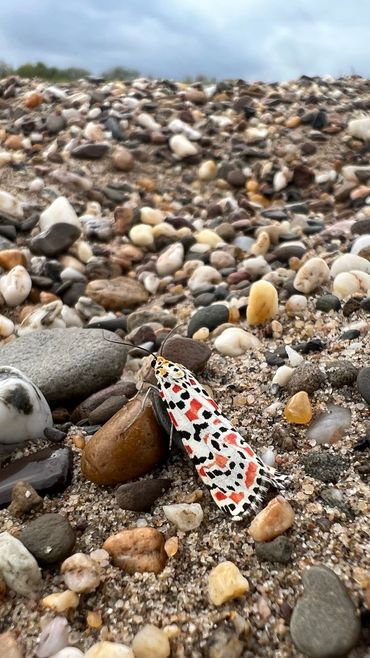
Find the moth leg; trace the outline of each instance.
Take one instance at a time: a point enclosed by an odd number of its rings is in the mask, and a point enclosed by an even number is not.
[[[174,426],[171,422],[170,432],[169,443],[169,450],[171,450],[172,449],[173,435],[174,430]]]

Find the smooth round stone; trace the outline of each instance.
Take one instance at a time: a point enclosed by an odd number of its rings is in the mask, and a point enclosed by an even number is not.
[[[367,294],[370,290],[370,275],[366,272],[358,270],[355,270],[351,272],[343,272],[336,275],[333,284],[333,293],[337,295],[341,299],[343,299],[362,292]]]
[[[195,290],[205,284],[215,284],[219,283],[222,279],[221,274],[214,267],[203,265],[196,269],[190,277],[188,281],[188,287],[191,291]]]
[[[366,402],[370,405],[370,367],[364,367],[360,369],[357,378],[357,387],[360,393]]]
[[[83,653],[84,658],[135,658],[133,651],[126,645],[119,643],[112,642],[108,641],[100,641],[92,646],[84,655]]]
[[[66,197],[62,196],[55,199],[49,207],[41,213],[39,223],[41,231],[45,231],[51,227],[52,225],[60,222],[74,224],[77,228],[81,229],[81,224],[74,209]]]
[[[370,138],[370,118],[366,117],[362,117],[364,118],[353,119],[349,121],[347,128],[348,133],[353,137],[367,142]]]
[[[42,438],[45,428],[52,427],[53,423],[50,408],[40,389],[26,375],[16,368],[0,365],[0,448],[6,446],[16,446],[25,442]]]
[[[133,226],[129,232],[129,237],[133,244],[139,247],[150,247],[154,245],[154,239],[153,230],[152,226],[145,224],[138,224]]]
[[[0,212],[4,213],[14,219],[19,220],[23,219],[24,214],[22,202],[13,195],[5,191],[0,190]],[[16,221],[16,226],[18,223]]]
[[[338,274],[345,272],[349,272],[355,270],[370,273],[370,262],[366,259],[362,257],[352,253],[348,253],[343,255],[336,258],[331,267],[331,275],[334,279]]]
[[[196,233],[195,236],[197,243],[207,245],[211,248],[217,248],[223,242],[219,235],[215,232],[210,229],[203,229]]]
[[[272,384],[276,384],[280,387],[285,387],[288,383],[294,372],[294,369],[286,365],[281,365],[277,370],[272,380]]]
[[[170,488],[172,482],[170,479],[156,478],[151,479],[147,478],[136,482],[131,482],[121,485],[116,491],[115,495],[116,501],[121,509],[139,512],[148,512],[159,497]]]
[[[324,283],[328,281],[330,277],[330,271],[326,263],[322,258],[314,257],[305,262],[296,274],[293,285],[295,289],[302,293],[307,294],[317,289]]]
[[[60,222],[53,225],[47,230],[32,238],[30,245],[31,251],[36,254],[41,254],[50,257],[58,255],[68,250],[69,247],[79,238],[81,231],[78,227],[72,224],[64,222]]]
[[[293,525],[295,517],[294,512],[289,502],[280,495],[270,501],[267,506],[258,513],[249,526],[248,532],[255,541],[264,542],[273,540]]]
[[[355,254],[368,259],[369,261],[370,249],[370,234],[368,235],[363,235],[356,239],[353,243],[351,249],[351,254]]]
[[[230,356],[238,356],[245,353],[248,349],[257,350],[260,346],[260,341],[255,336],[239,327],[229,327],[222,332],[216,339],[214,343],[214,347],[219,353]]]
[[[217,301],[216,296],[212,293],[204,293],[199,295],[195,298],[194,303],[195,307],[206,307],[210,305],[214,302]]]
[[[358,370],[349,360],[337,360],[325,364],[325,369],[326,377],[331,386],[335,388],[340,388],[344,386],[353,386],[356,380],[358,374]]]
[[[233,241],[233,245],[239,248],[243,251],[244,251],[248,252],[255,243],[255,239],[244,235],[242,236],[237,236]]]
[[[35,559],[32,555],[20,541],[7,532],[2,532],[0,535],[0,575],[9,588],[21,595],[26,596],[34,596],[39,589],[42,581],[41,572]]]
[[[0,337],[2,338],[6,338],[13,334],[15,329],[14,323],[8,318],[3,315],[0,314]]]
[[[32,281],[30,276],[26,269],[21,265],[17,265],[0,279],[0,291],[7,305],[13,307],[18,305],[25,301],[30,293],[32,286]]]
[[[287,537],[284,536],[280,536],[269,542],[256,542],[255,549],[256,554],[259,559],[271,562],[278,562],[282,564],[289,564],[293,550],[293,545]]]
[[[161,354],[166,358],[176,363],[180,363],[190,370],[192,372],[197,373],[202,371],[205,367],[211,355],[211,350],[208,345],[196,341],[190,338],[186,338],[181,336],[173,335],[162,345]]]
[[[311,658],[336,658],[347,655],[350,650],[355,647],[360,637],[361,627],[359,618],[354,605],[341,581],[335,573],[327,567],[322,565],[318,565],[305,570],[303,574],[304,593],[298,600],[294,608],[290,624],[290,630],[294,644],[299,651]]]
[[[89,593],[94,591],[99,585],[101,581],[101,571],[99,563],[86,554],[78,552],[69,557],[62,563],[60,571],[63,577],[64,582],[67,588],[77,593]]]
[[[252,284],[250,291],[247,310],[247,321],[249,325],[254,326],[265,323],[276,315],[278,311],[278,295],[274,286],[267,281],[258,281]]]
[[[165,454],[165,441],[149,401],[143,406],[143,393],[129,402],[97,431],[94,436],[87,444],[82,454],[81,463],[81,469],[84,476],[93,483],[105,485],[123,483],[144,475],[163,459]]]
[[[49,133],[54,134],[58,133],[63,130],[66,124],[64,117],[61,114],[51,113],[46,117],[46,127]]]
[[[136,633],[132,643],[132,647],[134,652],[135,658],[169,658],[171,651],[171,649],[168,637],[161,629],[151,624],[146,624],[143,628]]]
[[[339,298],[334,295],[327,294],[319,297],[316,302],[316,309],[325,312],[329,312],[332,310],[339,311],[341,307],[341,302]]]
[[[225,251],[220,250],[216,250],[211,253],[210,258],[210,262],[211,266],[215,267],[216,269],[221,270],[228,268],[233,268],[235,265],[235,259],[233,255]]]
[[[309,423],[312,418],[312,409],[310,401],[306,392],[304,391],[299,391],[289,399],[284,409],[284,416],[289,423],[302,424],[304,425]]]
[[[287,301],[285,307],[286,313],[289,315],[303,315],[307,309],[308,303],[307,298],[302,295],[292,295]]]
[[[370,218],[365,218],[367,219],[361,219],[357,221],[354,222],[351,227],[351,233],[355,235],[357,234],[361,235],[366,234],[370,234]],[[369,179],[370,177],[370,169],[369,171]]]
[[[212,160],[208,160],[203,162],[202,162],[198,170],[198,176],[199,180],[208,182],[208,181],[212,180],[216,177],[217,171],[217,167],[216,163]]]
[[[133,308],[148,301],[148,294],[143,285],[138,281],[129,277],[120,276],[110,279],[98,279],[89,282],[86,288],[86,295],[107,310],[119,310]]]
[[[48,658],[53,656],[68,645],[68,639],[70,628],[67,620],[64,617],[60,616],[56,617],[45,626],[39,636],[38,643],[35,655],[38,658]]]
[[[293,257],[300,258],[303,256],[307,249],[307,248],[304,244],[300,242],[295,242],[293,241],[286,244],[282,244],[275,248],[273,254],[276,260],[283,261],[289,261],[289,259]]]
[[[54,329],[50,331],[37,331],[26,334],[9,344],[4,346],[0,352],[0,368],[5,365],[17,368],[33,382],[41,390],[48,402],[61,402],[87,396],[115,382],[120,376],[126,361],[127,350],[117,335],[97,329],[86,330],[72,327],[68,329]],[[115,342],[108,342],[108,338]]]
[[[156,268],[158,275],[162,277],[165,276],[171,275],[182,267],[184,259],[184,248],[183,244],[178,242],[171,245],[163,252],[160,255],[156,263]]]
[[[75,533],[68,521],[64,517],[59,514],[51,514],[45,514],[35,519],[23,527],[18,537],[19,539],[41,564],[51,564],[65,559],[72,551],[74,547],[76,539]]]
[[[318,415],[311,424],[307,432],[307,437],[309,440],[313,440],[318,444],[329,444],[337,442],[351,425],[351,411],[348,409],[333,405],[328,406],[328,411]]]
[[[310,395],[324,386],[325,382],[325,375],[316,364],[308,362],[304,362],[296,368],[288,384],[288,391],[292,396],[300,391],[304,391]]]
[[[123,530],[111,536],[103,543],[103,549],[107,551],[112,558],[113,564],[129,574],[150,572],[157,574],[162,572],[167,562],[167,555],[164,549],[165,543],[165,538],[163,534],[155,528],[149,527],[143,527]]]
[[[181,159],[198,154],[198,148],[183,134],[176,134],[171,137],[169,141],[170,148],[175,155],[180,159]]]
[[[188,336],[192,337],[196,331],[203,327],[207,328],[211,331],[220,325],[228,321],[229,311],[227,307],[223,304],[215,304],[209,307],[200,309],[191,317],[188,327]]]

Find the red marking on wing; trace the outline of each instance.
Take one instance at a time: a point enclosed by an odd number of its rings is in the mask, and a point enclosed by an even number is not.
[[[162,399],[164,398],[164,392],[162,391],[160,391],[159,394]]]
[[[215,418],[213,421],[214,426],[215,425],[217,425],[221,424],[221,420],[219,418]]]
[[[210,398],[208,398],[207,401],[211,406],[213,406],[214,409],[218,409],[218,406],[214,400]]]
[[[184,447],[187,453],[190,455],[193,453],[193,450],[190,445],[184,443]]]
[[[236,445],[237,435],[234,433],[228,433],[224,438],[225,442],[229,444],[230,445]]]
[[[197,400],[193,398],[190,402],[190,408],[185,414],[190,421],[193,421],[198,419],[198,413],[201,408],[202,408],[202,404]]]
[[[199,475],[202,477],[206,477],[206,474],[204,466],[201,466],[198,470]]]
[[[181,386],[177,385],[179,384],[174,384],[172,387],[173,394],[174,392],[175,394],[181,391]]]
[[[244,493],[242,492],[234,492],[229,496],[231,500],[237,504],[244,498]]]
[[[176,428],[177,426],[177,422],[174,416],[171,411],[168,411],[168,414],[172,423]]]
[[[257,464],[253,461],[251,461],[248,466],[245,479],[245,483],[248,488],[252,486],[254,481],[254,477],[257,470]]]
[[[247,446],[240,447],[251,457],[254,457],[255,455],[255,454],[251,447],[247,445]]]
[[[209,435],[207,434],[203,436],[202,439],[203,440],[205,444],[207,444],[209,437]]]
[[[218,490],[215,494],[215,498],[220,501],[225,500],[227,497],[223,492],[219,491]]]
[[[190,380],[189,378],[189,383],[193,386],[194,386],[198,383],[193,379],[191,378]]]
[[[217,454],[215,457],[215,461],[218,466],[222,468],[224,468],[228,462],[229,461],[228,457],[222,456],[224,455]]]

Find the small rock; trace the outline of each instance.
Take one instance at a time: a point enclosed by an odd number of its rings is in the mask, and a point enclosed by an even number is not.
[[[322,258],[314,257],[305,262],[296,274],[293,285],[295,289],[302,293],[307,294],[315,290],[330,279],[330,271],[326,263]]]
[[[267,281],[257,281],[251,285],[247,310],[247,321],[249,325],[253,326],[265,323],[276,315],[278,311],[278,295],[274,286]]]
[[[22,265],[22,266],[26,267],[27,261],[23,252],[17,249],[5,249],[0,251],[0,267],[8,271],[18,265]]]
[[[366,402],[370,405],[370,367],[364,367],[360,369],[357,378],[357,387],[360,393]]]
[[[42,232],[30,240],[30,250],[35,254],[39,254],[51,257],[59,255],[67,251],[70,246],[78,239],[81,233],[81,229],[73,224],[65,222],[59,222],[51,225],[47,230]]]
[[[277,536],[274,540],[267,542],[258,542],[255,546],[255,551],[258,558],[264,560],[271,562],[278,562],[284,564],[289,564],[293,550],[293,545],[286,536]]]
[[[158,275],[162,277],[170,275],[180,269],[183,263],[184,257],[184,248],[182,243],[177,242],[169,246],[165,251],[161,253],[156,263],[156,268]]]
[[[3,315],[0,315],[0,338],[6,338],[13,334],[15,330],[15,326],[13,322],[9,319]]]
[[[32,281],[30,276],[26,269],[21,265],[17,265],[0,279],[0,291],[7,305],[13,307],[18,305],[24,302],[30,293],[32,286]]]
[[[283,496],[279,495],[269,502],[267,506],[257,514],[251,523],[248,530],[249,533],[255,541],[263,542],[267,542],[277,537],[293,525],[295,516],[292,508],[288,501],[283,498]]]
[[[16,482],[11,492],[11,504],[9,505],[8,512],[12,515],[17,517],[43,505],[43,500],[37,493],[33,487],[27,482],[21,480]]]
[[[350,361],[344,360],[337,360],[325,364],[325,369],[326,377],[330,385],[335,388],[340,388],[344,386],[353,386],[356,380],[358,374],[358,370]]]
[[[309,395],[313,394],[316,390],[322,389],[325,383],[325,376],[320,369],[318,365],[308,362],[304,362],[295,369],[295,371],[289,381],[288,386],[288,391],[291,395],[301,391],[306,391]]]
[[[41,213],[39,223],[41,231],[46,231],[53,225],[57,223],[69,223],[75,226],[81,230],[81,223],[74,209],[66,197],[60,196],[52,204]]]
[[[173,152],[179,159],[183,159],[198,154],[198,148],[183,134],[178,134],[172,136],[169,141],[170,148]]]
[[[312,418],[312,407],[307,392],[303,391],[299,391],[289,399],[284,409],[284,416],[288,422],[298,424],[308,424]]]
[[[363,271],[355,270],[351,272],[343,272],[338,274],[335,278],[333,284],[333,291],[340,299],[344,299],[354,295],[357,293],[364,293],[368,294],[370,290],[370,274]]]
[[[172,523],[180,530],[186,532],[196,529],[201,525],[204,515],[201,505],[197,502],[192,504],[176,504],[166,505],[163,507],[163,511],[167,519]]]
[[[35,559],[22,543],[17,539],[7,532],[0,533],[0,574],[3,579],[9,588],[22,595],[33,597],[37,592],[41,584],[42,579],[40,570]]]
[[[56,617],[43,629],[39,637],[36,653],[37,658],[48,658],[64,648],[68,645],[68,639],[70,628],[67,620],[63,617]]]
[[[84,655],[84,658],[136,658],[132,650],[126,645],[119,643],[112,642],[108,641],[100,641],[92,646]]]
[[[78,648],[74,647],[69,647],[69,646],[62,649],[56,653],[51,656],[51,658],[85,658],[86,654],[82,653]]]
[[[319,297],[316,302],[316,309],[327,313],[332,310],[339,311],[341,307],[341,303],[339,298],[334,295],[328,294]]]
[[[62,592],[56,592],[44,597],[41,601],[42,606],[55,612],[63,614],[78,607],[79,603],[79,596],[74,592],[70,590],[66,590]]]
[[[289,315],[303,315],[307,309],[308,303],[307,298],[302,295],[291,295],[287,301],[285,307],[286,313]]]
[[[190,338],[186,338],[181,336],[173,335],[167,340],[165,342],[162,349],[162,355],[166,358],[176,363],[180,363],[190,370],[192,372],[197,373],[202,371],[205,367],[211,355],[211,350],[208,345],[196,341]]]
[[[355,119],[350,120],[347,127],[348,132],[351,136],[364,141],[368,141],[370,138],[370,118],[366,117]]]
[[[305,570],[302,578],[305,589],[303,594],[298,600],[294,608],[290,624],[290,630],[293,641],[298,650],[311,658],[336,658],[346,655],[359,642],[360,632],[360,622],[354,605],[341,581],[333,571],[326,566],[318,565]]]
[[[276,384],[280,387],[286,387],[294,372],[294,369],[288,366],[283,365],[278,368],[272,380],[272,384]]]
[[[230,356],[238,356],[245,353],[248,350],[257,350],[260,346],[260,342],[257,337],[254,336],[250,333],[245,331],[240,327],[231,327],[224,330],[216,339],[214,343],[214,347],[219,353]]]
[[[204,327],[208,328],[211,331],[220,325],[228,321],[229,313],[227,306],[223,304],[215,304],[207,308],[199,309],[191,318],[188,327],[188,336],[191,337],[195,334],[195,332]]]
[[[242,596],[249,591],[249,586],[248,581],[244,578],[236,565],[230,561],[224,561],[213,568],[208,577],[208,595],[211,603],[218,606],[225,602]]]
[[[24,656],[23,652],[19,646],[15,638],[12,633],[8,631],[0,634],[0,655],[6,658],[23,658]]]
[[[334,278],[339,274],[345,272],[350,272],[355,270],[370,273],[370,262],[366,259],[354,254],[350,253],[346,253],[336,258],[333,263],[330,270],[332,278]]]
[[[318,415],[311,424],[307,432],[307,439],[312,440],[319,444],[331,444],[337,442],[351,425],[351,414],[350,410],[339,406],[332,405],[328,405],[328,412],[324,413]]]
[[[91,143],[82,144],[72,149],[71,154],[74,158],[97,160],[102,158],[106,154],[109,149],[109,145],[104,143],[96,143],[91,142]]]
[[[135,636],[132,643],[132,648],[136,658],[169,658],[171,651],[169,640],[165,633],[162,630],[155,626],[147,623]]]
[[[66,559],[61,566],[61,572],[66,587],[74,592],[81,593],[86,593],[93,592],[100,585],[101,579],[101,570],[99,564],[88,556],[82,553],[75,553]]]
[[[100,425],[106,422],[124,406],[127,402],[126,396],[111,396],[110,398],[104,401],[88,414],[88,420],[91,425]]]
[[[207,265],[203,265],[198,267],[193,273],[190,277],[188,281],[188,288],[192,291],[196,290],[206,284],[216,284],[221,283],[222,277],[218,270],[213,267]]]
[[[52,564],[66,558],[72,552],[76,539],[75,533],[68,521],[62,515],[49,513],[51,514],[45,514],[35,519],[23,527],[18,537],[19,539],[41,564]]]
[[[208,182],[208,181],[212,180],[216,177],[217,171],[217,167],[216,163],[212,160],[208,160],[203,162],[202,162],[198,170],[198,176],[199,180]]]
[[[154,237],[153,230],[152,226],[147,225],[143,224],[138,224],[133,226],[129,232],[129,237],[133,244],[139,247],[150,247],[154,245]]]
[[[86,295],[107,310],[119,310],[133,308],[146,302],[148,298],[148,293],[140,282],[134,279],[127,277],[122,276],[111,279],[97,279],[88,283],[86,290]]]
[[[328,483],[337,483],[340,478],[348,469],[349,465],[349,460],[338,454],[332,454],[329,452],[317,452],[311,451],[301,457],[301,462],[307,475],[323,482]]]
[[[166,479],[151,479],[147,478],[136,482],[131,482],[121,485],[116,491],[115,495],[117,503],[121,509],[139,512],[148,512],[159,497],[170,488],[172,480]]]
[[[22,204],[16,197],[9,193],[5,191],[0,190],[0,212],[7,214],[16,219],[23,219],[24,213]]]
[[[134,165],[134,159],[132,153],[128,149],[123,146],[117,146],[112,153],[112,163],[115,169],[122,171],[127,172],[132,170]]]
[[[226,621],[215,630],[210,637],[208,644],[208,653],[204,654],[209,658],[240,658],[242,655],[246,647],[246,643],[240,639],[238,629],[228,621]]]
[[[117,534],[111,536],[104,542],[103,547],[113,558],[113,564],[129,574],[137,572],[143,573],[146,572],[160,573],[165,567],[167,560],[167,555],[164,549],[165,541],[164,535],[155,528],[147,527],[119,531]]]
[[[125,407],[116,413],[94,436],[87,444],[82,454],[81,465],[82,472],[87,479],[99,484],[116,484],[132,480],[145,474],[165,456],[165,443],[155,417],[149,401],[143,406],[144,395],[142,394],[127,403]]]

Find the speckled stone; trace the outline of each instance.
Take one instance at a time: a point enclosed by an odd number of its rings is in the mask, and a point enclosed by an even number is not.
[[[358,370],[350,361],[342,359],[344,360],[338,360],[326,363],[325,370],[327,379],[330,385],[335,388],[340,388],[344,386],[353,386],[356,380],[358,374]]]
[[[311,451],[301,457],[301,462],[307,475],[323,482],[328,483],[337,483],[341,477],[348,469],[349,465],[349,460],[338,454],[333,454],[329,452],[319,452]]]
[[[357,387],[360,393],[366,402],[370,405],[370,367],[363,367],[359,372],[357,378]]]
[[[40,564],[51,564],[65,559],[72,552],[76,539],[75,533],[69,522],[65,518],[59,514],[50,513],[41,516],[28,523],[21,531],[18,537],[26,547],[34,556]]]
[[[280,536],[269,542],[257,542],[255,548],[256,555],[259,559],[271,562],[278,562],[286,565],[290,561],[293,549],[293,545],[287,537],[283,536]]]
[[[317,390],[322,388],[325,382],[325,376],[321,371],[318,365],[308,362],[304,362],[296,368],[287,385],[287,390],[289,394],[293,395],[300,391],[305,391],[310,395]]]

